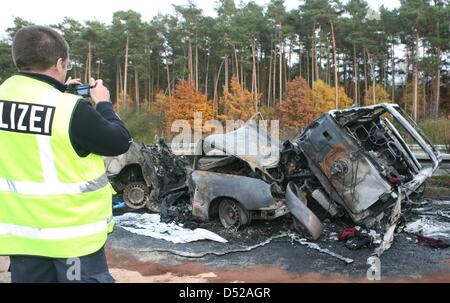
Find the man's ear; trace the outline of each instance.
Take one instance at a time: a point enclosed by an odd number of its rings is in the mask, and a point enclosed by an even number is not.
[[[63,60],[62,58],[59,58],[56,63],[55,66],[58,70],[58,67],[62,69],[63,69],[64,65]]]

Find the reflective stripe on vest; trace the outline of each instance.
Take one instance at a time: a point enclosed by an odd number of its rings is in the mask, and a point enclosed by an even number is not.
[[[3,179],[0,179],[0,191],[7,191],[20,194],[26,195],[45,196],[49,196],[67,194],[78,194],[92,192],[108,186],[108,179],[106,173],[99,178],[95,180],[84,183],[72,184],[57,182],[34,183],[32,182],[20,182]]]
[[[10,235],[29,238],[45,240],[58,240],[76,238],[88,236],[103,232],[107,230],[110,220],[102,220],[102,221],[90,224],[79,226],[72,227],[54,228],[37,228],[21,226],[10,224],[4,224],[0,223],[0,235]]]

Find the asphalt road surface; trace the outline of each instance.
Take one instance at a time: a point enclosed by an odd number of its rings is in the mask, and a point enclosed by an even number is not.
[[[229,241],[225,244],[208,241],[202,241],[185,244],[176,244],[130,233],[118,227],[108,241],[108,256],[111,267],[139,273],[144,277],[163,275],[168,272],[177,277],[203,277],[204,281],[215,282],[333,282],[347,281],[364,282],[372,281],[375,275],[367,275],[370,266],[366,263],[374,252],[374,248],[365,248],[358,250],[351,250],[345,247],[344,242],[336,241],[336,234],[348,227],[352,226],[351,222],[338,221],[325,223],[325,230],[321,238],[317,243],[321,248],[354,260],[350,265],[337,258],[292,241],[291,237],[280,237],[263,246],[258,245],[280,234],[294,231],[290,218],[281,218],[271,222],[253,222],[250,226],[244,227],[238,232],[225,231],[217,221],[201,226],[217,233]],[[444,282],[450,282],[450,249],[435,249],[417,244],[417,236],[403,232],[396,234],[393,246],[381,256],[379,270],[381,281]],[[419,218],[419,214],[410,210],[406,210],[403,215],[407,223]],[[430,204],[435,210],[450,211],[450,198],[448,203]],[[252,246],[259,246],[251,250],[243,252],[229,252],[236,250],[244,250]],[[194,254],[195,258],[183,257],[187,254]],[[199,256],[206,253],[211,253],[200,258]]]
[[[336,234],[353,224],[343,221],[325,222],[325,229],[321,238],[317,243],[321,248],[354,260],[350,265],[335,257],[293,242],[290,237],[281,237],[273,239],[269,244],[267,240],[280,234],[294,231],[291,219],[284,217],[271,222],[257,221],[237,232],[225,231],[217,220],[201,226],[217,233],[229,241],[225,244],[208,241],[201,241],[185,244],[176,244],[144,236],[133,234],[119,227],[115,231],[110,237],[107,244],[107,255],[112,274],[118,282],[371,282],[367,274],[370,267],[366,262],[375,249],[365,248],[358,250],[349,250],[343,243],[336,240]],[[450,282],[450,249],[435,249],[419,245],[415,236],[402,232],[396,234],[393,246],[381,256],[379,270],[381,282]],[[3,256],[0,260],[0,282],[9,282],[8,259]],[[403,213],[407,222],[411,222],[419,217],[414,211],[408,210]],[[446,211],[450,211],[450,199],[441,198],[449,202],[434,207]],[[197,255],[215,253],[220,255],[209,254],[202,257],[191,258],[179,256],[187,253]],[[243,252],[229,252],[236,250],[244,250],[253,246],[259,246],[251,250]],[[257,245],[267,243],[263,247]],[[369,275],[372,279],[377,276]]]

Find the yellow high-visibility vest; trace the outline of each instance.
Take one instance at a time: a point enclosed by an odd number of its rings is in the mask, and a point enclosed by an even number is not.
[[[72,146],[69,134],[69,127],[74,109],[80,97],[60,92],[49,84],[21,75],[15,75],[4,82],[0,88],[0,255],[28,255],[61,258],[81,257],[98,251],[105,243],[112,224],[111,190],[108,182],[102,157],[92,154],[84,158],[78,156]]]

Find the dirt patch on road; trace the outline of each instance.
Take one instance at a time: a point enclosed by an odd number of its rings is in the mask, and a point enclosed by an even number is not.
[[[373,282],[366,279],[353,279],[339,274],[323,275],[315,273],[308,273],[300,275],[294,275],[283,269],[273,266],[252,267],[239,269],[212,269],[198,263],[188,263],[180,265],[163,265],[150,262],[142,262],[129,253],[108,247],[106,251],[109,265],[117,282],[163,282],[188,283],[203,282],[226,283],[235,282],[258,283],[347,283],[351,282],[358,283],[369,283]],[[414,278],[400,278],[389,280],[384,280],[381,282],[408,283],[435,283],[450,282],[450,273],[438,273],[433,275],[421,276]],[[445,261],[450,263],[450,259]]]
[[[213,273],[205,273],[193,276],[178,276],[171,273],[168,273],[161,275],[144,276],[140,273],[136,271],[132,271],[123,269],[111,268],[110,271],[111,274],[115,279],[117,283],[207,283],[209,279],[215,278],[217,276]]]
[[[206,283],[210,282],[219,283],[239,282],[256,283],[344,283],[352,282],[361,283],[366,283],[371,282],[365,279],[356,280],[337,274],[326,276],[314,273],[308,273],[301,275],[294,275],[280,268],[271,266],[221,270],[212,269],[198,263],[188,263],[181,265],[173,266],[169,266],[148,262],[143,262],[134,257],[129,253],[108,247],[106,251],[111,273],[118,283]],[[407,283],[450,283],[450,273],[442,273],[432,275],[416,277],[416,279],[402,278],[382,282]],[[8,271],[9,263],[9,257],[0,257],[0,283],[6,283],[10,282],[10,275]],[[441,261],[445,265],[450,265],[450,259]]]
[[[0,283],[6,283],[10,282],[10,274],[8,271],[10,260],[9,262],[9,257],[0,257]]]

